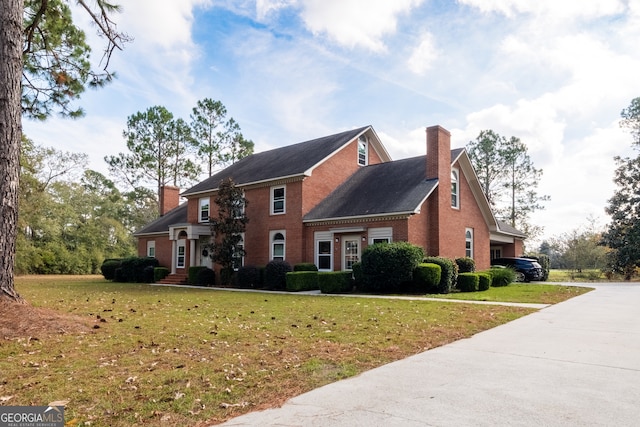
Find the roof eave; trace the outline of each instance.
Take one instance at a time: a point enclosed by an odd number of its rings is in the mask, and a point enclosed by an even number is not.
[[[337,217],[332,217],[317,219],[303,219],[303,223],[308,224],[317,222],[340,221],[345,221],[364,220],[374,218],[403,216],[407,217],[414,214],[418,213],[417,209],[412,211],[404,211],[383,213],[366,215],[360,215]]]
[[[263,185],[266,183],[286,180],[290,180],[296,178],[300,178],[305,177],[310,175],[307,170],[303,173],[285,176],[281,176],[262,180],[239,184],[236,184],[236,187],[247,187],[257,185]],[[219,187],[215,187],[217,188],[212,188],[195,192],[188,193],[186,192],[181,194],[181,196],[187,198],[214,192],[218,191]]]

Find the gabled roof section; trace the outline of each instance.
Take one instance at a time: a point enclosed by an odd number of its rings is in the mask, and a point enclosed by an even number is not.
[[[187,223],[187,203],[184,203],[168,212],[164,215],[151,222],[138,231],[134,232],[134,236],[163,233],[168,233],[170,226],[177,224],[182,224]]]
[[[374,142],[374,147],[385,161],[390,160],[389,156],[370,125],[363,127],[295,144],[251,155],[242,159],[187,190],[181,195],[185,196],[194,195],[217,189],[221,181],[230,177],[238,186],[310,174],[311,170],[328,158],[341,148],[362,134],[367,133]]]
[[[427,197],[437,187],[437,179],[426,180],[426,163],[425,156],[417,157],[367,166],[360,169],[305,216],[303,221],[308,222],[341,218],[415,213]]]

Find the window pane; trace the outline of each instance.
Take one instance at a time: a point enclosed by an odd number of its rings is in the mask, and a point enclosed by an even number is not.
[[[331,252],[331,242],[329,241],[322,241],[318,242],[318,250],[319,254],[330,254]]]
[[[280,243],[274,243],[273,248],[273,252],[274,258],[275,260],[278,256],[281,260],[284,255],[284,244]]]
[[[390,238],[374,238],[372,242],[373,244],[380,243],[389,243]]]
[[[331,257],[327,255],[319,255],[318,260],[318,269],[321,270],[330,270],[331,268]]]

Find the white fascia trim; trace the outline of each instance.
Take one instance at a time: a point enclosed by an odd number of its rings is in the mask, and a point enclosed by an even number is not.
[[[133,233],[133,236],[136,237],[145,237],[162,236],[166,236],[170,233],[168,231],[164,231],[162,232],[142,233]]]
[[[417,213],[415,210],[413,211],[396,212],[390,213],[386,213],[367,215],[354,216],[338,217],[333,217],[321,219],[303,220],[303,222],[308,224],[318,222],[339,221],[343,221],[347,220],[351,221],[358,220],[365,220],[370,218],[391,217],[404,216],[408,217],[412,215]]]

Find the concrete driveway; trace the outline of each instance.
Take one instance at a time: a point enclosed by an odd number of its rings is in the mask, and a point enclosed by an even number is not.
[[[479,334],[364,373],[358,376],[328,385],[291,399],[280,408],[251,413],[229,420],[224,426],[513,426],[640,426],[640,284],[593,284],[596,290]]]

